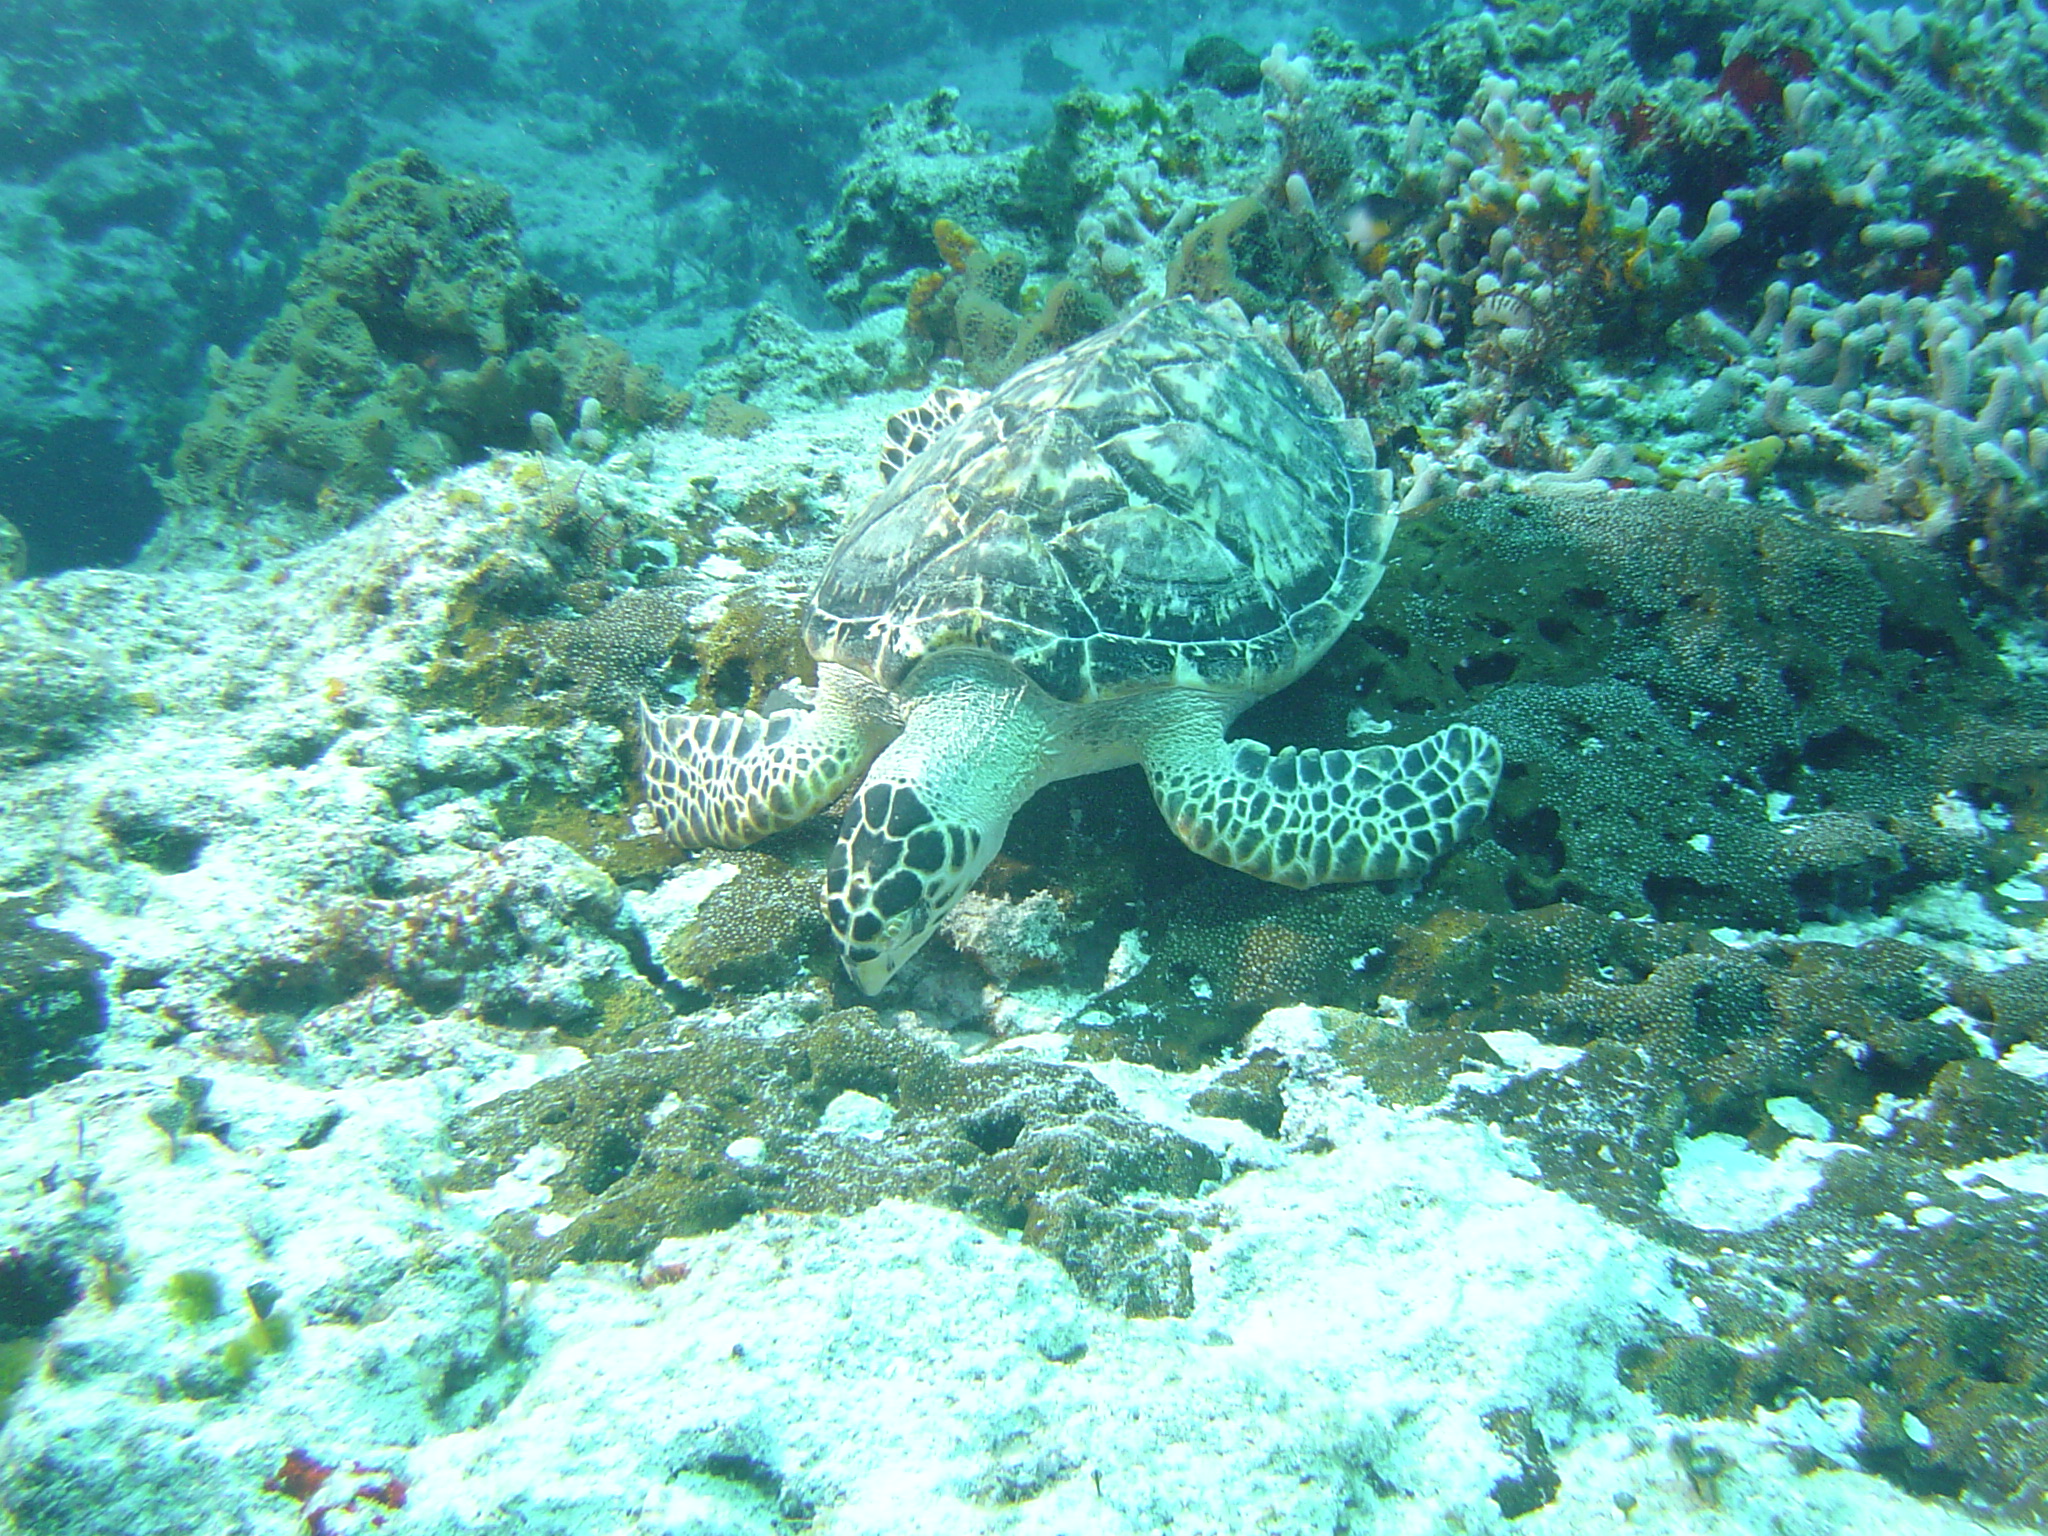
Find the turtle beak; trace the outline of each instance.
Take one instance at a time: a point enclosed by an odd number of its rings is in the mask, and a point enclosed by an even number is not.
[[[859,940],[842,937],[842,961],[847,971],[864,995],[872,997],[880,993],[921,948],[937,929],[927,910],[921,902],[915,911],[897,914],[883,922],[878,935]]]
[[[871,997],[879,994],[892,978],[898,967],[898,962],[891,956],[884,955],[856,962],[851,956],[843,957],[846,969],[863,994]]]

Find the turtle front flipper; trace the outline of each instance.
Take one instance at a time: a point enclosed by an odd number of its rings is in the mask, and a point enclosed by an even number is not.
[[[999,851],[1014,813],[1044,780],[1052,759],[1052,734],[1023,689],[992,686],[985,661],[921,692],[912,703],[904,731],[875,760],[826,861],[824,911],[842,949],[845,967],[863,992],[873,996],[929,939],[946,915]]]
[[[1489,808],[1503,767],[1500,745],[1487,731],[1456,724],[1408,747],[1380,746],[1362,750],[1271,749],[1253,740],[1226,741],[1214,717],[1153,734],[1143,760],[1157,803],[1178,837],[1200,855],[1258,877],[1299,888],[1329,883],[1418,876],[1481,821]]]
[[[880,718],[823,671],[816,706],[809,710],[781,710],[765,716],[745,711],[657,714],[642,704],[643,777],[649,801],[665,833],[681,847],[741,847],[806,820],[844,793],[886,737]]]

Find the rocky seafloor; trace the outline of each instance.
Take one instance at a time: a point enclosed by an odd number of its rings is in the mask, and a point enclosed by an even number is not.
[[[172,516],[136,568],[69,571],[0,589],[0,1521],[20,1532],[1447,1532],[1977,1530],[2048,1520],[2048,672],[2037,623],[2048,396],[2024,61],[1989,71],[2048,24],[2030,7],[1860,14],[1785,5],[1748,19],[1624,7],[1488,13],[1370,55],[1330,38],[1147,98],[1077,96],[1036,150],[984,156],[942,95],[881,117],[811,250],[849,328],[816,333],[765,307],[682,401],[582,330],[521,264],[503,197],[419,156],[362,172],[270,328],[213,370],[214,399],[171,472]],[[756,705],[805,673],[794,615],[839,522],[875,490],[883,419],[938,383],[986,383],[1103,313],[1169,291],[1230,297],[1264,317],[1372,423],[1404,508],[1390,572],[1363,618],[1310,675],[1241,722],[1276,744],[1409,740],[1456,718],[1494,731],[1509,765],[1488,825],[1415,886],[1280,890],[1201,862],[1177,843],[1130,772],[1054,785],[1016,818],[1001,861],[888,993],[863,999],[840,972],[817,902],[830,816],[745,851],[677,854],[656,835],[633,774],[637,701]]]

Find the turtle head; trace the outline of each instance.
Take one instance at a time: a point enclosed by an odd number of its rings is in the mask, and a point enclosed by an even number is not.
[[[966,653],[929,670],[908,690],[905,728],[875,759],[844,820],[825,867],[824,912],[840,943],[846,968],[864,993],[874,996],[925,943],[1001,848],[1012,816],[1037,785],[1052,758],[1050,725],[1033,710],[1007,668],[985,656]]]
[[[983,870],[1000,846],[1002,827],[991,829],[937,814],[918,785],[871,778],[848,811],[827,862],[824,889],[824,912],[840,944],[846,969],[864,993],[873,996],[927,942],[946,914]]]

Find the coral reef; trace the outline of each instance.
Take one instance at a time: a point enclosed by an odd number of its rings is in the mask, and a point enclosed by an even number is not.
[[[551,838],[512,840],[470,860],[430,891],[400,899],[337,902],[320,925],[306,932],[277,934],[269,945],[242,958],[229,995],[248,1012],[294,1014],[343,1002],[370,987],[392,986],[421,1007],[439,1010],[461,1005],[504,1027],[588,1033],[602,1021],[609,992],[639,981],[630,957],[638,935],[622,912],[620,891],[607,877]]]
[[[957,119],[958,92],[948,87],[914,105],[882,110],[864,132],[860,154],[845,174],[836,207],[828,220],[804,231],[809,268],[834,304],[846,313],[860,313],[895,297],[883,285],[901,280],[928,259],[933,222],[944,217],[978,228],[997,227],[1015,190],[1019,153],[991,155],[986,139]]]
[[[6,9],[9,69],[0,89],[0,287],[0,337],[9,361],[0,383],[0,449],[10,467],[4,507],[27,537],[37,571],[125,562],[146,538],[163,510],[143,468],[163,461],[187,420],[210,341],[245,337],[277,304],[322,206],[364,156],[372,120],[405,96],[461,97],[490,87],[497,64],[494,42],[465,8],[435,0],[397,11],[345,22],[295,10],[164,15],[97,6],[86,20],[16,3]],[[91,520],[75,515],[82,497],[97,509]]]
[[[1134,1116],[1082,1069],[1015,1059],[953,1060],[935,1041],[857,1008],[828,1013],[772,1041],[739,1030],[692,1031],[687,1051],[661,1045],[621,1050],[466,1116],[455,1129],[464,1160],[459,1187],[485,1186],[544,1142],[564,1153],[541,1224],[529,1213],[506,1218],[498,1229],[519,1273],[542,1276],[564,1261],[641,1261],[662,1237],[719,1230],[760,1208],[854,1211],[894,1194],[945,1203],[1047,1250],[1098,1303],[1136,1317],[1185,1315],[1192,1304],[1187,1249],[1175,1239],[1175,1202],[1192,1196],[1221,1169],[1209,1148]],[[891,1112],[886,1133],[874,1139],[836,1135],[822,1124],[835,1101],[850,1092],[881,1101]]]
[[[2048,1520],[2043,1148],[2048,1146],[2048,664],[2041,655],[2048,459],[2045,22],[2031,3],[1517,6],[1460,14],[1401,47],[1115,35],[1181,77],[1160,96],[1071,90],[1075,5],[998,8],[963,0],[850,20],[878,60],[1032,25],[1031,76],[1067,92],[1033,146],[990,154],[945,93],[879,114],[808,254],[847,330],[813,334],[802,285],[712,321],[699,430],[626,436],[679,410],[520,258],[504,192],[409,155],[360,174],[276,323],[238,359],[179,465],[182,521],[141,569],[49,575],[43,531],[0,611],[0,1160],[24,1172],[0,1210],[0,1504],[23,1525],[115,1533],[559,1520],[595,1528],[887,1525],[910,1499],[948,1529],[1538,1524],[1953,1531],[1976,1519]],[[1406,742],[1459,714],[1497,732],[1510,761],[1492,822],[1416,889],[1257,887],[1189,856],[1128,771],[1049,786],[883,1012],[849,1006],[815,896],[829,820],[751,850],[675,858],[635,797],[630,726],[641,697],[760,707],[807,668],[792,618],[833,532],[875,481],[876,421],[907,410],[881,472],[915,446],[928,374],[983,384],[1165,292],[1233,298],[1330,380],[1401,479],[1396,559],[1360,625],[1243,730],[1281,744]],[[301,7],[242,52],[216,19],[171,15],[165,69],[222,81],[218,126],[106,56],[93,31],[17,14],[0,122],[0,241],[63,312],[19,377],[77,350],[81,391],[194,363],[192,282],[215,284],[213,334],[244,337],[285,286],[277,237],[363,156],[356,106],[281,160],[269,202],[202,167],[271,141],[250,127],[281,49],[303,50],[288,101],[362,87],[385,22],[317,40]],[[818,6],[749,7],[747,44],[720,49],[668,0],[500,15],[410,7],[418,47],[375,101],[444,138],[479,81],[544,75],[562,107],[518,154],[658,169],[665,315],[749,281],[730,241],[784,242],[857,110]],[[88,359],[77,337],[154,307],[164,318]]]
[[[1426,588],[1389,587],[1350,640],[1380,653],[1349,658],[1381,701],[1475,699],[1518,763],[1496,807],[1495,843],[1519,857],[1507,889],[1524,905],[1569,898],[1631,911],[1769,927],[1885,903],[1922,882],[1956,877],[1955,847],[1929,810],[1953,783],[2011,804],[2023,791],[2015,768],[2038,744],[2044,721],[1974,631],[1962,591],[1942,562],[1900,544],[1824,532],[1780,515],[1698,498],[1622,495],[1444,502],[1404,530]]]
[[[164,495],[179,508],[227,506],[250,514],[272,504],[314,508],[345,521],[398,490],[497,448],[527,445],[534,415],[577,421],[593,399],[612,422],[631,428],[675,420],[689,402],[607,340],[583,331],[572,301],[524,267],[507,193],[490,183],[448,175],[418,151],[359,171],[290,288],[290,302],[239,358],[214,353],[209,407],[181,441]]]
[[[677,653],[687,645],[689,595],[668,587],[628,588],[585,619],[547,622],[539,627],[540,642],[558,668],[570,677],[569,706],[584,717],[623,721],[631,715],[636,701],[660,685]],[[543,669],[535,680],[543,686],[554,679]]]
[[[916,274],[905,303],[904,333],[918,369],[928,369],[935,354],[958,357],[970,381],[982,388],[993,387],[1019,368],[1059,350],[1107,325],[1116,316],[1107,298],[1068,278],[1054,283],[1034,305],[1026,301],[1024,259],[1013,250],[992,251],[950,218],[933,222],[932,238],[948,270]]]
[[[1429,464],[1470,488],[1617,479],[1758,495],[1853,522],[1901,522],[1964,553],[1994,587],[2030,603],[2041,589],[2044,395],[2037,334],[2041,185],[2010,148],[2032,109],[1999,104],[2010,83],[1972,85],[1999,46],[2026,52],[2024,15],[1985,18],[1951,6],[1926,18],[1900,11],[1834,28],[1788,8],[1737,25],[1705,11],[1669,37],[1610,11],[1554,26],[1531,16],[1450,24],[1408,54],[1366,61],[1326,39],[1296,75],[1290,113],[1342,113],[1363,139],[1343,230],[1368,278],[1361,293],[1301,294],[1287,314],[1297,344],[1381,430],[1418,430]],[[1389,107],[1421,84],[1471,95],[1456,121]],[[1930,173],[1907,180],[1889,170],[1907,152]]]

